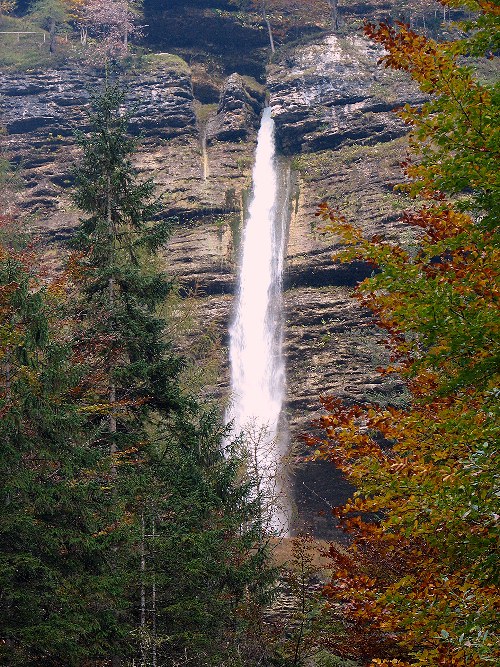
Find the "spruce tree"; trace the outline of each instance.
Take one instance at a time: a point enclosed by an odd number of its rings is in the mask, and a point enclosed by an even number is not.
[[[142,429],[152,410],[160,410],[165,414],[180,407],[181,400],[177,377],[182,365],[178,357],[170,352],[170,345],[163,340],[163,322],[156,314],[156,309],[164,300],[171,288],[171,283],[164,274],[154,270],[154,255],[167,240],[167,224],[151,222],[158,209],[152,180],[138,182],[131,160],[136,143],[127,133],[128,116],[121,112],[125,94],[119,87],[106,85],[103,93],[95,98],[90,118],[91,133],[77,135],[78,142],[83,149],[83,156],[75,171],[76,187],[74,198],[77,205],[86,214],[73,240],[73,246],[82,252],[79,269],[84,298],[80,305],[82,344],[88,346],[89,356],[103,372],[103,383],[94,385],[93,391],[107,415],[107,433],[102,434],[116,463],[121,453],[138,444],[137,436],[142,439]]]
[[[84,153],[75,172],[76,182],[75,201],[85,215],[72,243],[78,252],[72,263],[83,297],[78,305],[81,355],[85,357],[94,379],[84,391],[87,415],[96,430],[96,445],[109,451],[109,485],[118,510],[125,518],[111,531],[117,533],[110,559],[117,583],[116,595],[124,609],[118,620],[136,642],[136,656],[142,665],[173,664],[180,655],[191,655],[192,664],[210,664],[214,656],[229,655],[229,645],[241,642],[243,626],[238,608],[244,602],[258,607],[269,591],[273,575],[267,565],[265,548],[259,545],[261,530],[250,483],[241,481],[242,461],[223,455],[221,420],[181,392],[178,377],[183,364],[164,335],[165,323],[157,313],[172,286],[166,274],[156,270],[158,249],[168,240],[168,224],[154,220],[158,212],[152,180],[139,181],[131,161],[136,142],[128,135],[123,90],[108,84],[95,100],[90,115],[91,131],[77,136]],[[120,655],[130,657],[129,647],[124,643]],[[113,663],[120,663],[117,650]]]
[[[61,327],[54,298],[37,280],[31,268],[28,254],[15,252],[0,244],[0,590],[0,664],[27,667],[57,665],[76,665],[91,652],[106,652],[114,632],[113,615],[109,613],[109,595],[103,575],[107,551],[105,526],[113,520],[99,471],[100,452],[88,446],[74,395],[81,378],[81,369],[71,361],[71,348],[56,338],[55,331]]]
[[[120,87],[106,84],[102,93],[95,97],[89,114],[90,132],[77,134],[77,140],[83,151],[81,160],[75,170],[75,202],[86,215],[71,242],[78,252],[72,264],[81,295],[76,312],[75,332],[81,357],[86,360],[89,380],[83,394],[89,424],[94,428],[95,445],[109,454],[109,487],[117,513],[123,518],[110,529],[110,576],[115,582],[115,603],[120,610],[115,620],[130,634],[139,623],[139,586],[142,510],[141,506],[142,484],[153,422],[158,413],[164,417],[181,408],[182,400],[177,377],[182,365],[163,338],[164,323],[155,313],[171,288],[170,281],[154,268],[155,251],[166,241],[166,225],[151,221],[158,209],[152,180],[139,182],[131,161],[136,142],[127,134],[128,117],[123,111],[124,93]],[[127,655],[129,649],[126,642],[113,656],[113,664],[120,664],[120,655]]]
[[[151,479],[143,500],[146,520],[145,561],[143,570],[146,614],[143,629],[144,644],[152,664],[175,665],[185,661],[194,666],[213,665],[217,667],[258,664],[265,650],[262,641],[262,609],[274,594],[276,570],[269,565],[268,544],[262,540],[262,524],[253,480],[244,477],[245,459],[235,448],[222,450],[221,442],[227,434],[214,413],[193,404],[163,426],[160,440],[150,452]]]

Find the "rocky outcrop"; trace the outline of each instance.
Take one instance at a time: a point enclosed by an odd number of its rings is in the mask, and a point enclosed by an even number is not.
[[[413,233],[398,222],[400,211],[409,204],[402,195],[393,193],[393,186],[401,177],[399,166],[405,151],[404,128],[391,109],[406,101],[418,103],[421,99],[405,81],[376,65],[380,52],[360,37],[342,38],[334,36],[289,51],[269,67],[269,90],[278,143],[292,169],[296,185],[289,233],[284,288],[288,399],[285,408],[290,427],[293,494],[298,511],[295,524],[328,539],[334,534],[329,508],[344,501],[352,490],[327,463],[309,463],[299,433],[310,429],[310,421],[321,413],[320,394],[334,394],[348,401],[373,400],[389,403],[405,401],[403,387],[397,380],[379,377],[375,369],[386,360],[383,336],[369,317],[350,296],[353,286],[372,270],[362,262],[343,265],[332,260],[332,253],[339,248],[339,240],[322,228],[314,214],[317,204],[326,198],[370,234],[380,234],[414,243]],[[189,319],[189,330],[178,344],[192,360],[199,384],[222,405],[228,396],[229,372],[226,344],[235,283],[235,258],[249,194],[257,125],[264,102],[264,90],[246,77],[231,75],[224,84],[217,109],[194,100],[189,69],[183,61],[168,54],[157,54],[146,70],[134,76],[129,95],[135,127],[144,136],[134,163],[143,177],[154,177],[163,196],[163,215],[175,218],[164,262],[178,281],[180,298],[173,315]],[[90,76],[67,69],[40,74],[6,75],[0,85],[3,102],[3,123],[9,130],[5,143],[13,158],[22,164],[26,187],[22,195],[22,206],[38,215],[37,228],[52,240],[61,241],[74,225],[78,215],[71,204],[68,191],[70,168],[78,156],[70,132],[84,121],[84,107],[88,102],[87,88],[97,81]],[[47,264],[60,262],[60,246],[48,245]]]
[[[21,207],[30,212],[44,217],[49,210],[52,214],[46,226],[59,235],[74,223],[74,216],[61,214],[70,208],[66,189],[71,183],[71,170],[78,158],[74,137],[75,130],[85,130],[87,119],[86,110],[92,94],[102,86],[102,79],[93,71],[66,67],[58,69],[20,73],[5,73],[0,80],[0,96],[2,101],[0,124],[5,130],[4,147],[13,163],[21,166],[25,187],[20,199]],[[188,142],[196,137],[198,131],[189,68],[180,58],[166,54],[156,54],[147,60],[142,71],[124,78],[127,104],[132,113],[131,130],[143,136],[145,141],[160,143],[165,139]]]
[[[338,240],[315,216],[317,205],[326,199],[350,221],[363,228],[368,236],[378,234],[412,244],[416,235],[400,222],[401,211],[410,205],[403,195],[394,193],[394,186],[402,177],[399,165],[404,158],[406,147],[406,128],[393,110],[407,102],[419,104],[425,99],[401,74],[388,72],[378,62],[382,51],[359,36],[340,37],[331,35],[317,43],[293,49],[269,67],[268,81],[277,142],[282,152],[289,155],[295,172],[296,192],[289,233],[284,296],[286,311],[285,349],[287,361],[288,398],[286,407],[291,437],[291,468],[293,496],[297,511],[295,529],[312,530],[317,537],[344,539],[336,529],[329,509],[346,501],[353,490],[340,473],[325,462],[309,462],[310,451],[302,444],[300,433],[311,432],[311,422],[322,414],[320,395],[334,395],[348,402],[373,401],[385,404],[402,404],[406,399],[403,383],[396,379],[380,376],[376,369],[388,361],[383,332],[376,327],[368,311],[362,309],[351,297],[354,285],[372,273],[373,268],[360,262],[340,264],[331,257],[340,249]]]
[[[36,72],[24,74],[5,74],[0,81],[0,94],[2,98],[2,106],[1,123],[9,135],[29,134],[46,138],[48,134],[63,136],[71,135],[75,123],[82,120],[82,107],[88,103],[90,96],[89,90],[96,85],[96,78],[90,74],[84,75],[69,69]]]
[[[418,104],[423,99],[401,74],[387,71],[377,64],[382,52],[377,46],[358,36],[339,37],[332,34],[317,43],[295,49],[289,52],[269,68],[268,81],[272,114],[276,124],[280,149],[287,154],[335,148],[348,144],[373,144],[394,139],[406,133],[405,125],[391,111],[408,101]]]
[[[141,136],[134,164],[145,178],[154,177],[162,197],[162,215],[172,219],[173,232],[167,260],[171,271],[179,281],[183,295],[193,292],[204,295],[227,294],[234,290],[234,253],[241,224],[246,193],[251,185],[250,177],[256,133],[265,89],[246,77],[231,76],[222,92],[218,118],[221,127],[233,126],[233,140],[214,140],[209,148],[203,147],[200,133],[207,119],[197,120],[200,103],[194,100],[190,68],[179,56],[164,53],[147,56],[140,72],[130,72],[125,79],[127,86],[126,104],[132,115],[130,128]],[[78,160],[78,151],[74,139],[74,130],[85,130],[90,92],[102,85],[102,80],[92,72],[64,68],[41,72],[6,74],[0,82],[2,101],[0,125],[7,129],[2,143],[10,159],[19,166],[24,185],[19,196],[19,206],[30,214],[33,228],[47,248],[46,257],[48,268],[59,265],[64,252],[58,245],[69,236],[78,219],[71,200],[71,170]]]
[[[28,134],[46,139],[48,135],[65,137],[71,136],[77,126],[80,130],[86,119],[84,110],[93,91],[99,88],[101,80],[94,73],[67,68],[22,74],[5,74],[0,81],[0,95],[2,99],[1,122],[9,135]],[[128,102],[133,110],[132,129],[140,130],[145,137],[169,138],[183,134],[194,134],[196,130],[196,118],[193,105],[193,91],[188,73],[177,68],[155,68],[148,72],[142,73],[130,80],[127,95]]]
[[[352,297],[353,285],[371,273],[372,268],[360,263],[340,264],[331,256],[341,248],[335,235],[327,231],[314,215],[317,204],[327,197],[351,221],[362,226],[368,235],[379,234],[411,244],[415,242],[415,234],[399,221],[400,212],[410,205],[404,196],[393,192],[393,186],[401,177],[399,166],[405,151],[405,139],[401,138],[371,146],[345,146],[341,149],[302,154],[293,161],[298,173],[299,191],[290,226],[285,281],[287,288],[284,295],[286,311],[285,347],[287,362],[287,413],[292,437],[294,498],[298,511],[296,527],[311,530],[318,536],[340,540],[343,535],[335,531],[330,508],[343,503],[352,491],[340,473],[324,462],[308,463],[310,452],[301,442],[300,433],[311,432],[311,422],[322,414],[320,395],[333,395],[349,402],[364,401],[400,405],[405,398],[403,384],[392,376],[380,376],[376,369],[388,361],[384,332],[377,328],[369,314]]]
[[[226,79],[220,98],[217,114],[207,125],[207,142],[212,144],[213,140],[234,142],[247,139],[259,126],[261,112],[264,105],[265,97],[264,89],[260,89],[256,85],[252,86],[236,73]]]

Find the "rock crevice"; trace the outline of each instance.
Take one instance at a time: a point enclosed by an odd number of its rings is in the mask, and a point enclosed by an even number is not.
[[[265,100],[265,95],[264,91],[246,84],[245,79],[234,72],[226,81],[222,90],[216,116],[207,123],[207,142],[211,143],[216,140],[234,142],[247,140],[258,128],[261,113]]]

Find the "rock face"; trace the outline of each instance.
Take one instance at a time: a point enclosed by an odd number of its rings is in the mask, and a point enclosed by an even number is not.
[[[418,104],[422,99],[404,80],[376,65],[381,53],[360,37],[332,37],[290,50],[268,68],[268,86],[277,139],[286,167],[291,165],[295,184],[284,280],[285,329],[288,393],[286,407],[291,443],[290,467],[297,529],[312,529],[318,537],[338,538],[329,508],[343,502],[352,490],[339,473],[326,463],[310,464],[299,436],[321,412],[320,394],[334,394],[348,401],[365,400],[393,403],[405,401],[404,389],[398,380],[380,377],[375,370],[387,358],[382,335],[366,312],[351,297],[352,287],[372,270],[361,262],[342,265],[332,259],[332,253],[339,248],[338,239],[322,230],[314,214],[317,204],[326,198],[370,234],[381,234],[413,244],[413,233],[398,222],[400,212],[408,205],[403,196],[394,194],[393,186],[401,177],[399,166],[405,151],[404,127],[391,110],[406,101]],[[164,197],[164,216],[175,217],[174,228],[165,256],[165,264],[179,282],[179,301],[171,310],[177,337],[184,317],[190,323],[179,345],[193,363],[188,386],[203,386],[222,406],[228,395],[229,373],[226,344],[234,290],[238,243],[251,188],[251,175],[257,127],[266,92],[247,78],[234,73],[223,84],[217,109],[194,98],[188,65],[167,54],[158,54],[147,70],[133,76],[129,99],[134,112],[133,127],[144,136],[135,164],[144,177],[153,175]],[[37,214],[36,228],[53,242],[47,248],[47,263],[60,264],[60,241],[69,233],[78,216],[69,199],[70,167],[78,156],[70,132],[83,121],[88,87],[98,82],[92,76],[66,69],[52,72],[5,76],[0,84],[7,150],[22,167],[26,185],[21,203],[27,211]]]
[[[221,94],[217,114],[207,125],[207,141],[211,144],[214,140],[235,142],[248,139],[251,134],[257,130],[260,122],[260,116],[265,100],[265,92],[254,86],[249,86],[241,76],[235,73],[228,77]]]
[[[340,473],[326,463],[307,463],[310,452],[301,444],[300,433],[312,430],[311,422],[322,413],[320,395],[334,395],[346,401],[377,401],[381,403],[401,403],[406,399],[401,381],[380,376],[375,369],[388,361],[383,332],[377,329],[368,313],[352,299],[353,287],[373,270],[362,263],[339,264],[331,257],[340,247],[334,235],[324,231],[314,214],[318,204],[326,199],[367,233],[414,241],[413,235],[399,220],[401,211],[410,204],[403,196],[394,193],[393,186],[402,178],[399,166],[406,151],[405,127],[392,110],[406,102],[418,104],[424,99],[401,76],[386,71],[377,64],[381,51],[362,38],[330,36],[317,43],[295,49],[269,67],[268,84],[278,146],[290,159],[296,175],[296,192],[289,232],[284,298],[286,311],[285,347],[287,362],[288,401],[286,406],[291,436],[291,469],[293,496],[297,511],[296,529],[312,530],[318,537],[342,539],[331,517],[331,507],[345,502],[352,490]]]
[[[382,53],[380,48],[359,36],[338,37],[332,34],[318,43],[298,48],[285,56],[269,69],[268,83],[273,116],[277,126],[277,134],[281,150],[286,154],[334,148],[350,143],[366,143],[371,144],[396,138],[406,133],[404,124],[390,111],[410,100],[417,103],[422,99],[402,76],[385,70],[377,64]]]
[[[83,109],[88,104],[92,90],[99,87],[99,78],[89,72],[80,72],[70,69],[59,69],[23,75],[12,74],[4,75],[0,81],[0,93],[3,102],[2,123],[9,135],[28,134],[46,139],[48,135],[67,137],[71,135],[76,127],[80,128],[85,120]],[[188,74],[182,71],[160,68],[148,74],[142,74],[135,78],[127,96],[135,117],[132,121],[132,129],[140,129],[144,137],[169,138],[183,134],[194,134],[196,130],[196,117],[194,112],[192,85]]]
[[[58,218],[47,221],[47,227],[61,229],[74,223],[63,213],[70,208],[66,191],[71,182],[71,169],[77,158],[73,133],[76,129],[83,130],[87,122],[85,111],[93,91],[98,90],[102,82],[92,71],[64,69],[25,73],[5,74],[0,80],[0,94],[2,101],[0,124],[7,132],[3,143],[13,162],[22,166],[22,175],[26,187],[20,203],[24,209],[41,216],[50,210]],[[184,62],[174,57],[157,54],[141,74],[125,79],[127,103],[132,112],[131,130],[142,134],[145,140],[157,144],[167,139],[188,142],[196,137],[198,132],[189,70]]]
[[[239,118],[246,114],[238,140],[224,143],[214,139],[208,151],[203,151],[189,67],[179,58],[170,54],[155,54],[148,59],[144,71],[129,74],[126,102],[132,114],[130,128],[142,136],[135,164],[145,178],[153,175],[163,196],[163,216],[173,218],[174,232],[168,260],[172,271],[181,281],[183,291],[202,290],[204,294],[230,293],[234,287],[233,262],[234,241],[241,226],[245,194],[249,187],[255,136],[254,126],[258,124],[260,100],[264,94],[236,75],[225,88],[228,92],[221,99],[221,114]],[[13,162],[20,165],[25,187],[20,196],[20,207],[33,216],[33,227],[43,240],[52,242],[47,250],[47,262],[56,266],[62,253],[52,243],[64,240],[76,223],[78,215],[70,200],[71,170],[79,158],[73,135],[75,129],[85,129],[86,118],[85,109],[90,99],[90,90],[98,88],[102,82],[94,74],[66,69],[43,72],[6,74],[0,82],[0,94],[3,98],[0,125],[6,128],[5,148]],[[236,104],[238,85],[244,102],[239,114]]]

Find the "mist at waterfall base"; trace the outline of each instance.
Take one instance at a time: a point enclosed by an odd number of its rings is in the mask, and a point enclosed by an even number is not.
[[[230,352],[232,400],[226,415],[226,422],[232,422],[232,437],[244,434],[245,444],[259,481],[259,496],[263,499],[265,522],[269,531],[282,535],[288,534],[290,515],[283,461],[288,443],[282,412],[285,389],[285,368],[283,356],[282,275],[289,200],[289,172],[279,168],[275,153],[274,126],[270,109],[265,108],[258,136],[253,176],[253,191],[242,241],[238,289],[234,319],[230,329]]]

